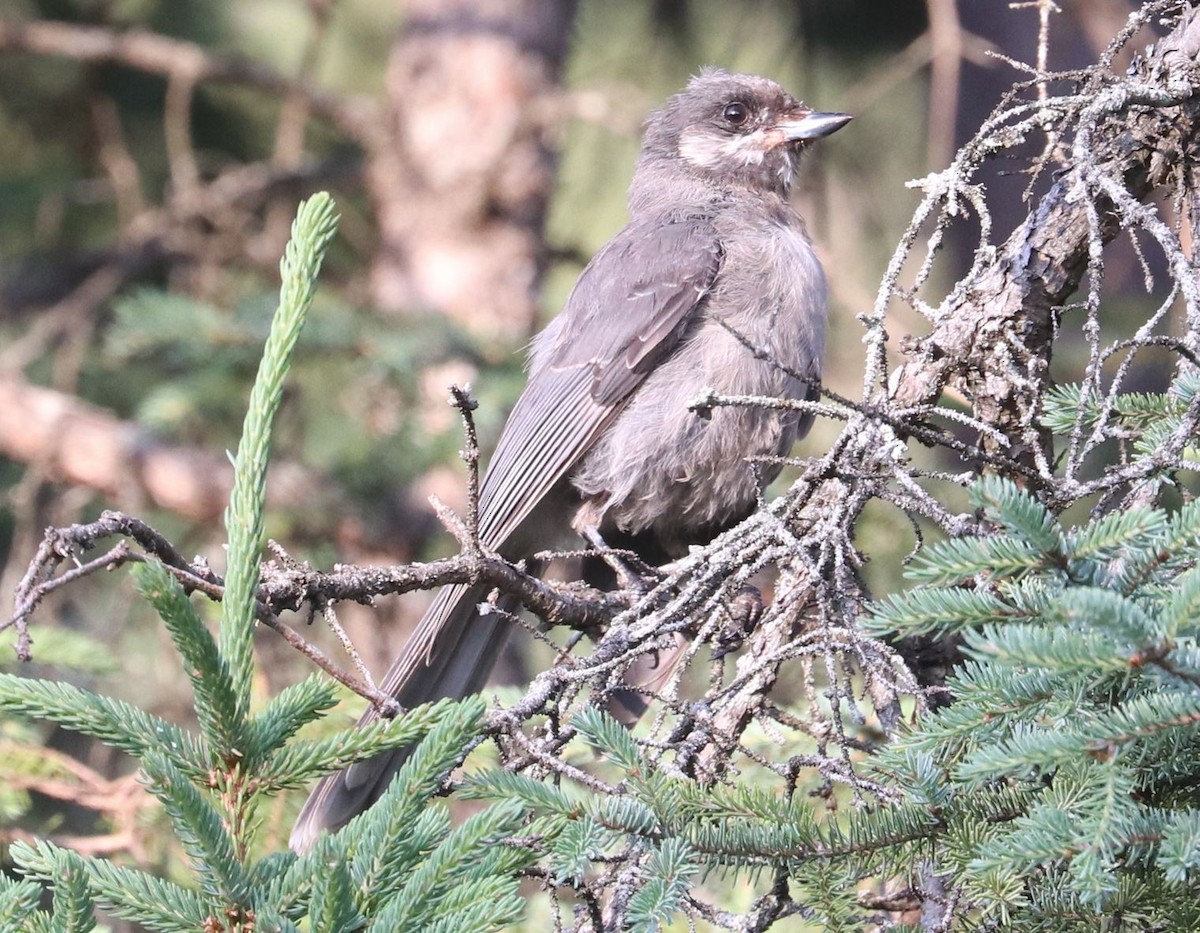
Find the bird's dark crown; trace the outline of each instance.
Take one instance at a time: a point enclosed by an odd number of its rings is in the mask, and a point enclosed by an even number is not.
[[[803,142],[786,140],[777,127],[780,122],[805,115],[809,110],[771,79],[706,67],[647,120],[640,163],[659,170],[668,162],[698,180],[723,187],[742,187],[784,194],[789,188]]]

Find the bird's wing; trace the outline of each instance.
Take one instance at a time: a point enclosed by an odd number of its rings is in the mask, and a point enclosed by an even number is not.
[[[670,352],[717,277],[721,259],[719,241],[709,221],[693,218],[668,222],[631,224],[598,253],[581,275],[562,313],[535,343],[528,385],[509,417],[481,486],[479,527],[482,543],[499,550],[574,466],[657,362]],[[462,585],[444,587],[380,685],[407,707],[443,696],[463,696],[481,689],[505,639],[510,624],[503,613],[480,616],[475,608],[487,589]],[[401,749],[325,777],[306,803],[293,831],[292,845],[303,852],[322,829],[337,829],[377,799],[409,754]],[[377,718],[373,707],[361,721]]]
[[[631,223],[603,248],[584,269],[561,314],[534,344],[528,385],[510,414],[482,484],[480,502],[480,540],[498,549],[581,458],[654,366],[675,347],[685,327],[715,283],[722,257],[719,239],[711,222],[705,218],[685,217]]]

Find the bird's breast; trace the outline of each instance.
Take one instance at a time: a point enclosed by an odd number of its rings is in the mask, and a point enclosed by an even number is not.
[[[825,338],[827,290],[824,273],[798,216],[768,213],[765,218],[734,215],[725,221],[722,239],[724,256],[720,275],[703,317],[724,332],[734,331],[751,344],[777,365],[746,366],[741,377],[765,391],[778,385],[777,393],[790,395],[780,368],[818,376]]]
[[[823,272],[799,221],[790,224],[764,212],[754,216],[727,218],[722,229],[723,259],[718,277],[700,312],[691,319],[676,348],[647,377],[572,476],[586,504],[581,514],[634,533],[652,529],[666,539],[687,542],[697,537],[695,532],[717,530],[742,518],[755,505],[759,476],[749,459],[787,453],[804,421],[796,412],[749,405],[730,405],[699,412],[690,407],[709,388],[721,395],[804,398],[812,385],[796,375],[818,378],[825,333],[826,289]]]

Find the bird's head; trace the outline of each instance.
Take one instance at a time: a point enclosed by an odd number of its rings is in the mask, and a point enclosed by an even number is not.
[[[787,193],[801,152],[811,142],[835,132],[852,118],[847,114],[819,112],[796,100],[774,81],[757,76],[705,69],[647,120],[641,159],[642,164],[668,162],[679,170],[713,184]]]

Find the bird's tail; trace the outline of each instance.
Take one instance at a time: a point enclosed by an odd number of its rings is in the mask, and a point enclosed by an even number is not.
[[[446,697],[463,698],[482,689],[508,637],[511,625],[506,611],[480,615],[477,607],[486,597],[488,588],[458,585],[443,588],[381,684],[406,709]],[[307,851],[321,831],[336,831],[379,799],[411,751],[402,747],[324,777],[303,806],[290,838],[290,847],[299,852]],[[360,719],[360,725],[378,717],[372,708]]]

